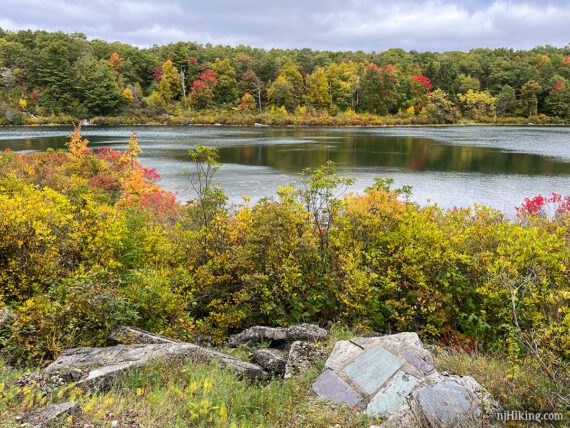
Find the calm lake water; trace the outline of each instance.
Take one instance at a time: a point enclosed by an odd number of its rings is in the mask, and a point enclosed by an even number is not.
[[[198,144],[218,147],[223,165],[216,178],[234,203],[240,201],[243,194],[254,199],[274,194],[278,186],[294,183],[303,168],[319,166],[328,160],[335,161],[340,174],[356,178],[352,191],[359,191],[371,183],[374,177],[393,177],[397,185],[413,185],[414,200],[423,204],[431,201],[445,207],[472,205],[476,203],[488,204],[512,214],[513,208],[526,197],[553,192],[570,193],[570,127],[430,127],[408,128],[242,128],[220,127],[84,127],[82,131],[95,148],[102,146],[125,149],[131,130],[138,132],[143,163],[158,170],[164,187],[177,193],[181,199],[190,199],[192,194],[187,173],[192,167],[186,152]],[[9,148],[18,151],[30,151],[64,147],[72,127],[36,127],[32,128],[0,128],[0,149]]]

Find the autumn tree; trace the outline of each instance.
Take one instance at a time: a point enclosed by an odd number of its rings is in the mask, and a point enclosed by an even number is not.
[[[468,117],[475,120],[480,120],[495,114],[496,100],[488,91],[478,91],[468,90],[466,94],[458,94],[458,98],[461,104],[463,113]]]
[[[331,100],[330,88],[325,71],[322,67],[318,67],[307,79],[307,101],[309,105],[318,109],[323,109],[330,106]]]
[[[570,86],[567,80],[562,79],[558,79],[554,84],[546,100],[545,105],[548,112],[552,115],[567,119],[570,119]]]
[[[254,98],[251,94],[246,92],[241,98],[241,102],[239,106],[240,110],[244,111],[251,112],[256,109],[256,103]]]
[[[203,109],[211,107],[214,101],[214,90],[217,84],[217,75],[213,71],[207,70],[198,75],[197,79],[193,82],[190,97],[191,104],[194,108]]]
[[[360,82],[359,64],[353,62],[345,62],[338,64],[332,64],[327,67],[326,73],[329,85],[332,105],[338,107],[339,110],[345,110],[356,106],[356,95]]]
[[[239,85],[240,89],[246,93],[249,93],[253,96],[260,111],[262,110],[262,102],[264,86],[262,81],[256,73],[252,69],[248,69],[243,75],[242,79]]]
[[[422,75],[416,75],[412,77],[409,86],[409,90],[411,95],[411,99],[416,114],[420,113],[426,105],[433,86],[430,79]]]
[[[530,80],[523,85],[520,91],[520,100],[522,105],[524,106],[529,117],[537,114],[538,108],[538,94],[542,92],[542,88],[540,84],[535,80]]]
[[[457,122],[459,115],[458,107],[448,98],[448,94],[440,89],[435,89],[429,96],[428,103],[426,108],[427,116],[437,123],[450,124]]]
[[[361,98],[360,105],[363,110],[372,113],[383,115],[396,112],[399,102],[399,96],[398,91],[399,85],[397,72],[394,66],[389,64],[383,68],[371,63],[366,67],[361,82]]]
[[[237,74],[235,68],[233,67],[228,59],[217,59],[210,65],[209,69],[217,75],[217,82],[214,91],[214,100],[216,104],[221,105],[226,104],[235,106],[238,97],[237,86]]]
[[[160,81],[158,85],[158,94],[162,101],[167,104],[179,98],[181,94],[180,76],[178,71],[171,60],[167,60],[161,65]]]
[[[304,90],[304,79],[301,73],[298,65],[290,61],[283,65],[280,70],[277,81],[279,81],[278,85],[281,86],[286,82],[290,92],[289,96],[291,97],[290,106],[294,108],[301,104],[303,100]]]
[[[298,105],[294,95],[294,91],[293,84],[285,79],[283,76],[278,76],[276,80],[273,82],[269,88],[268,93],[269,100],[275,105],[279,107],[284,107],[288,109],[294,109]]]

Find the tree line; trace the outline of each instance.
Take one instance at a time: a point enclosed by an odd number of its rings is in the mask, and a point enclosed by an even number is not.
[[[424,52],[390,49],[382,52],[261,49],[241,45],[236,47],[185,42],[142,48],[123,43],[88,39],[84,34],[25,30],[15,32],[0,30],[0,122],[11,123],[24,115],[41,116],[68,114],[78,117],[109,116],[124,114],[143,114],[147,116],[178,114],[187,110],[235,110],[252,113],[278,110],[282,112],[308,114],[324,112],[334,115],[344,112],[367,113],[381,116],[398,115],[419,116],[428,115],[433,122],[454,123],[461,117],[477,121],[492,117],[531,117],[542,114],[563,119],[570,119],[570,45],[563,48],[544,46],[525,51],[505,48],[442,52]]]

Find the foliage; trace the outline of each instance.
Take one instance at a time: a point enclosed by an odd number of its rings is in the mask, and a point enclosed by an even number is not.
[[[224,194],[215,183],[215,173],[220,166],[216,149],[199,146],[189,153],[195,169],[191,179],[197,198],[184,206],[157,185],[158,173],[140,165],[135,134],[124,152],[106,149],[94,152],[76,130],[66,151],[26,154],[0,153],[0,202],[5,209],[0,219],[0,300],[17,314],[12,326],[0,332],[5,357],[18,361],[50,358],[64,347],[102,344],[107,329],[115,322],[126,322],[182,338],[207,333],[218,343],[229,333],[254,324],[279,325],[310,321],[322,324],[336,322],[378,332],[418,331],[422,338],[469,351],[497,350],[517,364],[524,362],[540,369],[554,386],[566,384],[570,354],[569,269],[570,262],[568,197],[558,194],[526,200],[513,221],[499,212],[482,206],[448,210],[409,202],[410,188],[392,189],[389,179],[379,179],[362,194],[342,194],[351,180],[337,176],[332,163],[304,172],[298,188],[282,187],[275,196],[251,204],[229,207]]]
[[[247,110],[236,116],[234,109],[240,105],[240,94],[251,93],[260,115],[274,106],[292,113],[300,106],[326,113],[337,119],[334,124],[382,123],[378,117],[349,123],[341,117],[349,110],[356,114],[385,116],[407,111],[408,123],[453,123],[448,119],[442,120],[427,112],[430,92],[440,90],[446,93],[450,102],[457,103],[460,95],[488,93],[497,98],[496,107],[502,122],[516,115],[536,116],[544,113],[567,120],[569,88],[557,84],[570,79],[569,52],[567,48],[539,47],[526,51],[507,49],[474,49],[468,52],[421,52],[392,49],[379,53],[314,51],[305,49],[265,50],[242,45],[234,47],[203,45],[192,42],[177,42],[143,49],[116,42],[110,43],[99,40],[89,40],[82,34],[49,33],[44,31],[3,31],[0,36],[0,124],[21,124],[54,121],[62,117],[83,118],[104,115],[110,118],[96,120],[117,120],[127,114],[149,122],[161,123],[176,114],[178,120],[191,113],[188,109],[218,109],[225,113],[221,118],[236,124],[249,120]],[[471,120],[491,120],[464,106],[464,111]],[[312,118],[310,124],[329,125]],[[382,121],[400,121],[400,116]],[[133,102],[126,89],[133,93]],[[22,108],[20,100],[28,104]]]
[[[485,91],[481,92],[469,89],[465,94],[458,94],[458,98],[461,104],[464,114],[468,117],[477,120],[494,115],[495,112],[496,100],[490,93]]]
[[[527,108],[528,116],[530,117],[537,114],[538,110],[538,95],[542,90],[540,83],[535,80],[530,80],[524,84],[521,88],[520,93],[520,97],[522,105]]]
[[[176,99],[178,99],[181,93],[180,78],[178,71],[171,60],[169,59],[162,64],[161,71],[161,77],[158,86],[158,95],[166,105]]]

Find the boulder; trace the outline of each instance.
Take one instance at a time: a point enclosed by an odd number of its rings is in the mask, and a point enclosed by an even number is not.
[[[287,329],[287,336],[288,342],[299,341],[304,341],[315,342],[322,341],[326,339],[328,334],[328,331],[316,325],[312,324],[308,324],[304,323],[299,325],[292,326]]]
[[[343,403],[356,407],[367,412],[370,416],[386,418],[385,427],[406,427],[423,426],[429,427],[452,426],[466,422],[493,424],[494,416],[500,407],[473,378],[443,375],[436,371],[432,355],[423,345],[416,333],[402,333],[393,335],[373,337],[356,337],[349,341],[340,341],[336,343],[331,354],[325,363],[325,369],[312,386],[313,392],[321,398]]]
[[[285,373],[285,370],[287,362],[287,357],[284,352],[278,349],[267,348],[256,350],[252,355],[252,362],[257,364],[267,371],[273,372],[281,375]]]
[[[328,331],[316,325],[308,324],[302,324],[286,328],[278,327],[256,326],[247,329],[237,334],[230,337],[228,341],[228,346],[232,347],[236,347],[241,344],[257,344],[263,342],[268,342],[273,346],[284,346],[285,344],[300,340],[310,341],[314,342],[326,339]]]
[[[181,343],[181,342],[137,328],[117,325],[112,328],[108,338],[109,341],[114,344],[124,344],[128,345],[135,344],[146,344],[177,343]]]
[[[427,427],[433,428],[446,427],[485,427],[502,426],[497,419],[497,414],[502,411],[500,406],[473,378],[434,373],[423,380],[402,403],[400,407],[382,424],[382,428]]]
[[[79,409],[79,404],[76,402],[64,402],[66,403],[52,404],[47,406],[37,411],[35,411],[25,415],[22,420],[28,427],[41,428],[49,426],[53,426],[52,423],[61,416],[71,414]]]
[[[224,366],[235,371],[241,376],[252,379],[265,379],[269,376],[262,368],[254,364],[242,361],[236,358],[220,352],[187,343],[162,343],[158,344],[146,344],[122,345],[100,348],[77,348],[64,351],[60,357],[44,369],[42,376],[46,377],[56,373],[75,371],[81,371],[81,377],[76,381],[78,387],[92,387],[104,389],[111,385],[115,379],[131,368],[141,367],[149,363],[167,360],[172,360],[188,358],[196,362],[218,361]]]
[[[227,345],[230,347],[236,347],[241,344],[254,344],[264,342],[268,342],[274,346],[283,344],[287,342],[287,329],[280,327],[254,326],[243,331],[235,335],[230,336]]]
[[[311,343],[300,341],[295,341],[291,345],[287,359],[285,370],[284,378],[287,379],[299,374],[315,368],[317,360],[326,358],[326,352],[315,345]]]

